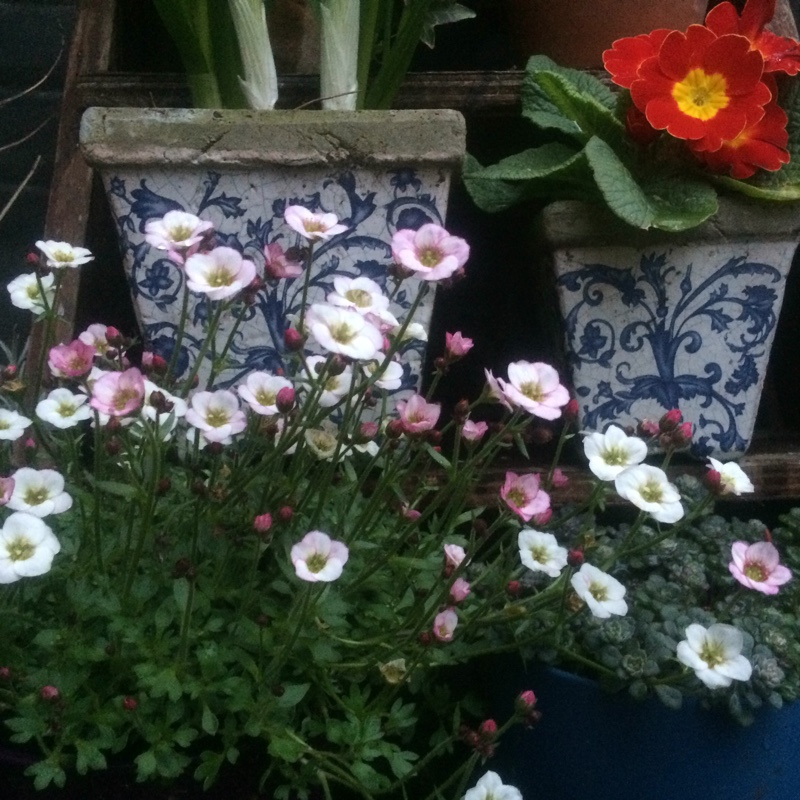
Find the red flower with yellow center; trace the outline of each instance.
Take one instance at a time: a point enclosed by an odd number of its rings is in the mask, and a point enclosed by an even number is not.
[[[690,148],[711,170],[721,173],[729,173],[733,178],[742,179],[750,177],[759,169],[775,171],[790,160],[790,155],[786,148],[788,143],[787,116],[774,99],[764,109],[764,116],[755,123],[750,124],[734,139],[724,141],[719,148],[707,153],[705,139],[689,143]],[[765,81],[775,97],[777,90],[774,79],[770,76],[765,76]]]
[[[776,0],[748,0],[740,16],[731,2],[723,2],[713,8],[706,17],[706,26],[717,35],[736,34],[746,37],[750,42],[750,48],[759,51],[764,60],[764,72],[780,71],[795,76],[800,70],[800,42],[793,39],[779,36],[765,29],[766,24],[772,19],[775,11]]]
[[[673,31],[665,39],[657,55],[647,59],[641,65],[630,89],[633,102],[645,115],[654,128],[668,131],[675,138],[694,140],[705,139],[708,151],[716,150],[726,140],[732,140],[740,134],[746,126],[759,120],[764,114],[763,106],[771,100],[771,92],[761,80],[764,60],[757,51],[751,50],[749,40],[739,35],[716,36],[711,30],[699,25],[691,25],[685,33]]]

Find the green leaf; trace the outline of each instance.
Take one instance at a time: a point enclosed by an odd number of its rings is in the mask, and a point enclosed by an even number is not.
[[[682,694],[676,687],[660,684],[654,687],[655,693],[664,705],[674,710],[680,709],[682,702]]]
[[[25,776],[34,777],[34,785],[36,789],[40,791],[48,787],[51,783],[58,787],[62,788],[65,784],[66,780],[66,774],[59,764],[49,758],[48,760],[38,762],[32,765],[25,770]]]
[[[443,455],[428,443],[424,443],[423,447],[430,457],[440,466],[449,471],[452,467],[451,462]]]
[[[624,125],[617,115],[617,95],[590,73],[561,67],[545,56],[534,56],[528,61],[522,89],[522,115],[541,128],[555,130],[584,141],[597,134],[611,143],[620,143],[624,137]]]
[[[219,721],[217,717],[206,704],[205,706],[204,704],[202,713],[201,726],[204,732],[212,736],[216,734],[219,726]]]
[[[84,775],[91,769],[105,769],[107,765],[105,757],[94,743],[81,740],[76,740],[75,745],[77,754],[76,761],[76,769],[80,775]]]
[[[284,693],[276,700],[279,707],[287,708],[295,706],[301,701],[308,691],[310,685],[308,682],[303,684],[284,684]]]
[[[289,736],[284,734],[274,734],[270,739],[268,749],[270,755],[288,762],[293,763],[299,760],[306,752],[308,748],[304,744]]]
[[[136,490],[135,486],[115,481],[93,481],[95,488],[105,493],[130,500],[136,497]]]
[[[181,613],[185,612],[188,602],[190,590],[189,581],[185,578],[180,578],[173,581],[173,595],[176,603]]]
[[[134,759],[137,769],[137,781],[142,782],[147,780],[156,776],[157,772],[157,760],[154,751],[150,749],[141,754]]]
[[[689,178],[657,175],[640,182],[653,212],[652,226],[667,231],[679,231],[694,228],[718,212],[718,202],[717,193],[711,184]]]

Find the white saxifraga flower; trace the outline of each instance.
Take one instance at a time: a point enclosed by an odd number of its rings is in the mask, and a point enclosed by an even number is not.
[[[551,577],[558,577],[563,569],[567,564],[568,551],[559,545],[554,535],[550,533],[537,531],[529,528],[523,528],[518,535],[518,545],[522,564],[531,570],[543,572]]]
[[[349,308],[368,318],[375,324],[385,325],[388,330],[397,327],[399,322],[389,311],[389,298],[384,295],[380,286],[369,278],[363,277],[356,278],[338,275],[334,277],[334,291],[326,296],[326,302],[337,307]]]
[[[240,410],[237,396],[227,390],[218,390],[213,392],[207,391],[198,392],[191,397],[190,406],[185,415],[186,421],[200,432],[206,441],[227,444],[232,443],[232,436],[241,432],[246,426],[246,419],[244,413]]]
[[[27,273],[17,277],[8,283],[7,287],[12,305],[23,310],[29,310],[36,314],[42,314],[53,305],[55,295],[54,282],[54,277],[52,273],[40,277],[41,289],[35,273]]]
[[[674,523],[683,517],[684,511],[677,488],[669,482],[665,473],[659,468],[644,464],[640,464],[623,470],[615,478],[615,488],[618,494],[649,514],[658,522]]]
[[[342,542],[333,540],[325,533],[318,531],[311,531],[299,542],[292,546],[290,556],[297,576],[303,580],[311,582],[330,582],[339,578],[349,557],[348,547]]]
[[[480,778],[474,787],[465,793],[463,800],[523,800],[522,794],[516,787],[504,784],[497,773],[492,771],[488,771]]]
[[[54,556],[61,550],[60,544],[50,528],[39,518],[23,512],[18,512],[10,515],[0,529],[0,584],[8,584],[25,577],[32,577],[44,574],[49,571]]]
[[[38,417],[60,429],[65,429],[73,427],[82,421],[91,419],[93,415],[92,408],[88,405],[89,397],[81,393],[74,393],[65,388],[58,388],[51,391],[47,397],[38,403],[35,410]]]
[[[192,291],[206,295],[212,300],[222,300],[234,296],[250,285],[256,276],[256,269],[253,262],[244,258],[237,250],[227,247],[217,247],[208,253],[196,253],[187,258],[184,268],[187,278],[187,287]]]
[[[148,221],[145,226],[145,240],[152,246],[160,250],[172,251],[179,249],[185,250],[201,242],[204,236],[213,226],[212,222],[202,220],[198,217],[188,212],[177,210],[171,210],[165,214],[163,218]]]
[[[636,437],[627,436],[621,428],[615,425],[610,425],[604,433],[590,433],[585,435],[584,442],[584,452],[589,461],[588,466],[595,476],[604,481],[611,481],[621,472],[628,467],[637,465],[643,462],[647,455],[647,446],[644,441]]]
[[[49,469],[37,470],[26,466],[17,470],[12,476],[14,480],[14,489],[6,507],[15,511],[20,511],[38,517],[43,517],[64,512],[71,508],[73,502],[71,496],[64,491],[64,478],[59,472]]]
[[[613,615],[623,616],[627,614],[628,607],[624,597],[626,590],[624,586],[614,578],[591,564],[584,563],[578,572],[573,575],[570,582],[577,595],[585,602],[594,616],[600,618],[607,618]]]
[[[377,328],[355,311],[324,304],[312,304],[305,319],[306,328],[322,348],[330,352],[341,354],[357,360],[373,359],[383,346],[383,336]]]
[[[347,226],[338,223],[338,219],[334,213],[314,213],[302,206],[294,205],[287,207],[284,216],[286,223],[305,238],[312,241],[317,240],[326,240],[347,230]]]
[[[375,359],[364,363],[363,367],[366,374],[371,377],[377,373],[379,376],[374,382],[374,386],[385,391],[392,392],[401,388],[404,372],[403,366],[399,362],[391,360],[387,362],[384,353],[378,352]]]
[[[253,412],[263,416],[271,416],[279,413],[277,406],[277,396],[281,389],[292,388],[292,384],[288,379],[265,372],[253,372],[248,375],[245,382],[237,387],[237,391],[240,397],[249,405]]]
[[[306,385],[312,385],[319,389],[320,375],[325,375],[322,379],[323,384],[321,394],[319,394],[317,402],[320,407],[327,408],[334,406],[348,393],[352,384],[353,370],[349,365],[345,366],[342,372],[337,374],[331,374],[330,370],[325,370],[326,356],[310,356],[305,361],[307,369],[299,373],[300,381]]]
[[[692,624],[687,627],[685,633],[687,638],[677,645],[677,657],[679,661],[694,670],[698,678],[709,688],[721,688],[730,686],[733,680],[746,681],[751,677],[752,667],[748,659],[741,654],[743,646],[743,635],[738,629],[730,625],[718,623],[712,625],[707,629],[699,624]]]
[[[719,474],[719,485],[721,494],[733,494],[738,496],[744,493],[750,493],[754,491],[754,487],[751,481],[738,464],[734,462],[729,462],[723,463],[715,459],[709,457],[709,461],[710,469]]]
[[[304,437],[309,449],[318,459],[328,461],[332,459],[336,452],[338,441],[338,431],[332,423],[324,424],[322,428],[312,428],[304,430]]]
[[[32,424],[32,420],[12,410],[0,408],[0,440],[14,441],[22,436],[28,426]]]
[[[75,268],[94,259],[91,251],[85,248],[72,246],[67,242],[45,241],[37,241],[36,245],[45,256],[47,266],[52,269],[65,268]]]

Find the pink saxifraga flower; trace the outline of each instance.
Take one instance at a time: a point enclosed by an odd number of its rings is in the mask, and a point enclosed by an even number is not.
[[[13,492],[15,483],[13,477],[0,477],[0,506],[3,506],[7,504]]]
[[[330,582],[339,578],[349,557],[348,547],[342,542],[333,540],[325,533],[318,531],[311,531],[299,542],[292,547],[290,556],[298,577],[309,582]]]
[[[124,416],[138,410],[142,406],[145,393],[144,375],[136,368],[131,368],[122,372],[108,372],[102,375],[91,384],[91,407],[100,412],[112,416]]]
[[[338,223],[338,217],[332,213],[314,213],[302,206],[293,205],[286,208],[284,219],[289,226],[305,238],[312,241],[319,240],[326,240],[347,230],[347,226]]]
[[[530,473],[522,475],[507,471],[504,484],[500,491],[501,497],[511,510],[527,522],[536,515],[546,512],[550,507],[550,496],[541,489],[541,479],[539,474]]]
[[[552,480],[552,486],[556,488],[563,488],[569,484],[569,477],[564,473],[560,467],[558,467],[553,471]]]
[[[459,603],[465,600],[467,596],[471,593],[471,588],[469,582],[460,577],[455,580],[450,588],[450,598],[455,603]]]
[[[468,419],[464,423],[461,430],[461,435],[464,440],[471,443],[479,442],[484,437],[488,430],[488,423],[481,421],[476,422]]]
[[[448,608],[436,615],[433,625],[433,634],[439,641],[446,642],[450,642],[454,637],[454,631],[458,624],[458,617],[454,608]]]
[[[187,256],[196,251],[197,247],[213,227],[213,223],[209,221],[204,221],[192,214],[179,210],[173,210],[166,213],[163,218],[148,221],[145,226],[145,241],[157,249],[167,251],[169,258],[181,266],[184,262]]]
[[[48,355],[48,365],[52,374],[57,377],[66,378],[79,377],[86,374],[91,370],[97,350],[93,345],[86,343],[79,338],[67,344],[60,344],[51,348]]]
[[[418,394],[414,394],[406,401],[400,401],[396,404],[401,425],[404,432],[409,435],[424,433],[433,429],[438,421],[441,410],[441,405],[427,402],[424,397]]]
[[[92,346],[95,350],[96,354],[104,355],[109,347],[107,336],[109,329],[106,325],[100,323],[96,323],[88,326],[85,331],[79,334],[78,339],[85,344]]]
[[[447,357],[452,361],[463,357],[473,348],[474,344],[473,340],[464,336],[459,332],[451,333],[447,332],[445,335],[446,343],[446,349]]]
[[[469,256],[470,249],[466,241],[459,237],[451,235],[442,227],[434,223],[423,224],[418,230],[405,229],[394,232],[391,245],[393,258],[398,264],[415,273],[417,277],[429,281],[438,281],[450,277],[464,266]]]
[[[279,243],[274,242],[264,246],[263,252],[265,259],[265,274],[268,278],[276,280],[285,279],[292,279],[301,276],[303,272],[303,265],[297,260],[290,258],[288,254]]]
[[[759,542],[752,544],[742,541],[737,541],[732,544],[732,560],[729,564],[729,569],[734,578],[745,587],[770,595],[777,594],[780,586],[792,579],[792,571],[780,564],[780,557],[777,549],[771,542]]]
[[[446,566],[452,570],[459,567],[466,557],[466,553],[463,547],[455,544],[445,544],[444,549]]]
[[[507,402],[535,416],[553,421],[561,416],[561,409],[569,403],[570,398],[567,390],[560,382],[558,373],[551,365],[541,362],[516,361],[508,364],[508,381],[497,378],[497,383]]]

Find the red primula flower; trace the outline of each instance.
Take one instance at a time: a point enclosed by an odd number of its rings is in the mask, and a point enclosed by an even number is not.
[[[688,143],[691,149],[712,171],[729,174],[736,179],[750,178],[759,168],[774,172],[790,161],[790,155],[786,148],[788,143],[787,116],[774,98],[764,109],[764,116],[756,122],[748,125],[735,139],[723,141],[722,146],[711,152],[706,151],[704,140]],[[771,76],[765,76],[765,81],[773,94],[773,98],[777,97],[775,82]]]
[[[657,55],[643,61],[630,89],[633,102],[645,115],[655,129],[665,129],[676,138],[695,140],[705,138],[708,151],[716,149],[726,140],[735,139],[747,125],[755,122],[764,115],[763,108],[773,96],[762,81],[763,59],[757,51],[751,50],[747,38],[736,35],[716,36],[711,30],[699,25],[691,25],[685,33],[673,31],[665,39]]]
[[[640,65],[647,59],[658,54],[660,48],[664,40],[672,31],[668,29],[656,29],[650,33],[629,37],[624,37],[613,42],[611,49],[605,50],[602,56],[605,68],[611,76],[613,83],[628,89],[637,76]]]
[[[772,19],[775,10],[776,0],[748,0],[740,16],[731,2],[724,2],[714,7],[707,15],[705,25],[717,35],[734,34],[745,36],[751,43],[751,48],[759,51],[764,59],[764,72],[781,71],[793,76],[800,72],[800,42],[793,39],[779,36],[765,29],[766,24]]]

